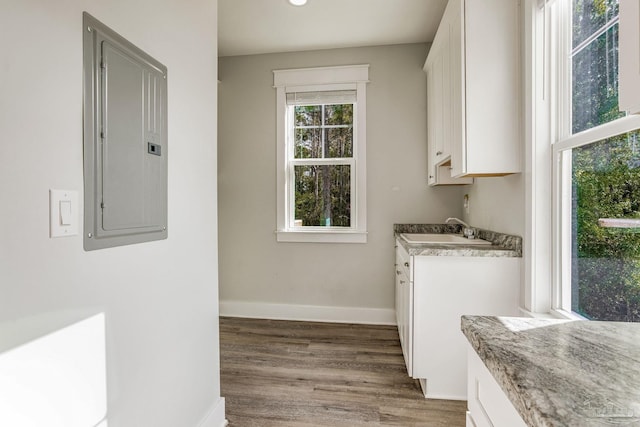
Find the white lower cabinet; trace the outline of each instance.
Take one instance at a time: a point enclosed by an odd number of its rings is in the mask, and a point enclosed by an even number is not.
[[[526,427],[526,424],[499,385],[471,346],[467,344],[468,362],[468,407],[466,427]]]
[[[408,374],[415,379],[419,379],[426,398],[467,400],[467,341],[460,329],[461,315],[491,315],[514,316],[518,314],[518,300],[521,258],[449,256],[410,256],[400,243],[396,241],[396,314],[399,333]]]
[[[410,257],[401,245],[397,245],[396,250],[395,286],[396,320],[403,354],[409,375],[411,375],[412,369],[412,346],[413,324],[412,320],[413,314],[413,285],[410,279]]]

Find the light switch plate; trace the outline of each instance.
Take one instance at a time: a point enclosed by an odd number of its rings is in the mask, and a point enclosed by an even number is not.
[[[50,238],[78,235],[78,229],[79,215],[78,206],[78,192],[70,190],[60,190],[50,189]]]

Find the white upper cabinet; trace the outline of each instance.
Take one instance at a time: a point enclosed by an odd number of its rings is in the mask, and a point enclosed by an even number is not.
[[[428,88],[429,164],[430,184],[471,183],[454,178],[467,177],[500,176],[521,172],[521,150],[522,140],[520,128],[520,73],[519,0],[450,0],[446,9],[424,68],[427,74]],[[446,179],[437,180],[438,165],[446,166],[450,176]],[[432,180],[432,171],[436,173]]]
[[[453,133],[453,124],[454,116],[452,91],[453,87],[452,76],[456,74],[452,68],[456,63],[451,54],[450,45],[451,32],[448,23],[443,19],[429,54],[429,58],[426,63],[424,69],[427,74],[427,92],[428,100],[427,111],[428,133],[428,168],[430,185],[455,185],[474,183],[472,178],[455,179],[451,177],[451,145]]]
[[[619,100],[620,110],[627,111],[632,114],[640,113],[640,3],[636,0],[620,0],[619,5]]]

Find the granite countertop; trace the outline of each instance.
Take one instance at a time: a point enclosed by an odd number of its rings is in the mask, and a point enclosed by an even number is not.
[[[607,322],[480,316],[462,316],[461,329],[473,347],[524,420],[530,426],[574,426],[578,427],[605,426],[640,427],[640,323]]]
[[[403,247],[410,255],[423,256],[462,256],[485,257],[522,257],[522,239],[521,237],[475,228],[477,237],[484,240],[491,241],[492,245],[474,245],[473,240],[469,240],[469,245],[451,244],[427,244],[409,243],[398,236],[403,233],[415,233],[462,234],[462,226],[458,224],[394,224],[394,233]]]

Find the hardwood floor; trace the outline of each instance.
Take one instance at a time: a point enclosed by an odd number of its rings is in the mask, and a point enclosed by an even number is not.
[[[220,318],[221,369],[221,394],[226,400],[226,412],[230,427],[273,426],[443,426],[452,427],[465,425],[466,401],[424,400],[418,383],[407,376],[396,328],[392,326],[378,326],[229,318]]]

